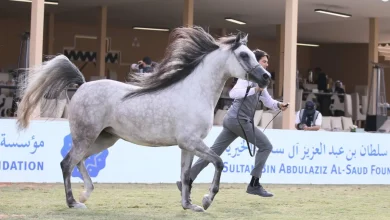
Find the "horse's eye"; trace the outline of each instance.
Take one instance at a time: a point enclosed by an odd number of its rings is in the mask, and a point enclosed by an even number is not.
[[[245,52],[240,52],[240,57],[245,60],[247,60],[249,57],[249,55]]]

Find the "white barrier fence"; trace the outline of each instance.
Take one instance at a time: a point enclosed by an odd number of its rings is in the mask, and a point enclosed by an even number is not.
[[[390,136],[386,134],[338,132],[309,132],[289,130],[274,130],[270,129],[265,131],[274,147],[263,172],[262,183],[291,184],[390,184]],[[28,130],[19,134],[16,132],[15,119],[1,119],[0,124],[0,182],[62,182],[62,174],[60,166],[60,162],[71,147],[71,139],[68,121],[33,121]],[[154,148],[140,146],[120,140],[111,148],[86,160],[86,166],[94,182],[121,183],[173,183],[180,179],[180,150],[177,146]],[[222,182],[239,183],[247,183],[250,179],[250,175],[254,162],[254,158],[250,157],[245,141],[238,137],[221,156],[225,164],[221,179]],[[210,183],[214,173],[214,167],[210,164],[199,175],[196,182]],[[222,128],[214,127],[204,141],[208,146],[212,145]],[[72,174],[72,182],[82,182],[76,167]]]

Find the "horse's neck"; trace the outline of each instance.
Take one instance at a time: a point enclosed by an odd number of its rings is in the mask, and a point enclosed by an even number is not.
[[[203,61],[197,67],[191,75],[185,80],[184,84],[187,89],[193,89],[191,92],[196,96],[202,95],[202,100],[209,103],[214,107],[219,99],[222,92],[224,86],[226,82],[229,77],[225,68],[228,55],[228,51],[224,52],[220,50],[216,50],[205,57]]]

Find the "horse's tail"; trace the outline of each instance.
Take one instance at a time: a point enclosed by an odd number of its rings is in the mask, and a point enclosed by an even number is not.
[[[40,103],[43,101],[43,97],[49,99],[57,101],[64,89],[73,84],[81,85],[81,84],[85,83],[85,78],[76,66],[64,55],[58,55],[52,59],[32,68],[27,69],[26,74],[29,76],[19,79],[20,101],[17,111],[17,124],[18,130],[22,130],[28,127],[31,115],[33,114],[36,108],[41,107]]]

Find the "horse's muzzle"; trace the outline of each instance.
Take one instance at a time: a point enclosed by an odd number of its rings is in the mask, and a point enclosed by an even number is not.
[[[258,84],[259,87],[264,89],[265,88],[270,84],[271,79],[271,75],[267,70],[260,66],[256,67],[252,73],[251,73],[249,78]]]

